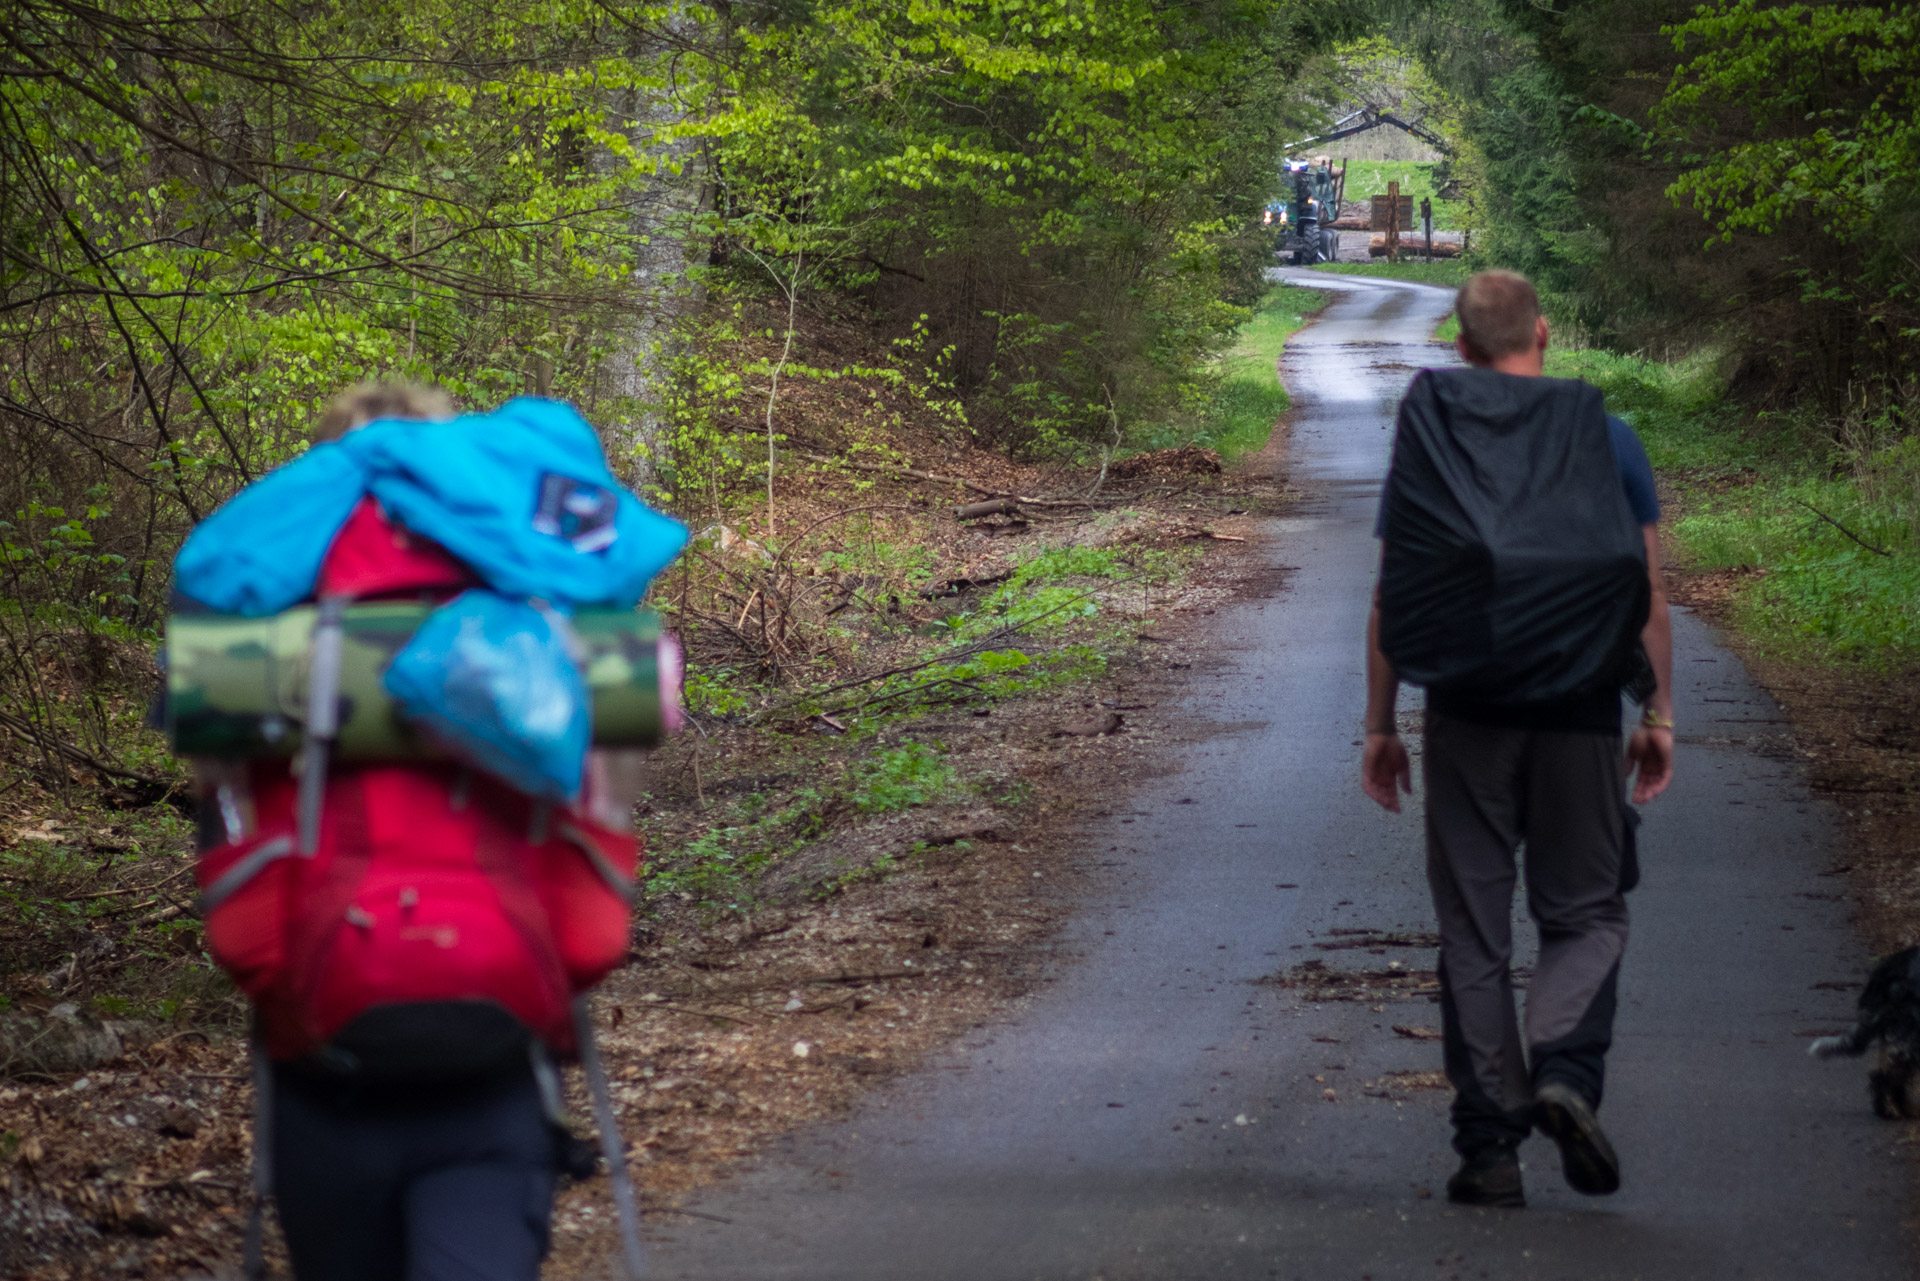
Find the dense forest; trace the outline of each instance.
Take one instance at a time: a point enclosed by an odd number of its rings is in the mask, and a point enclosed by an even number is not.
[[[1455,124],[1468,146],[1463,166],[1482,209],[1484,257],[1534,274],[1555,296],[1561,313],[1596,343],[1668,354],[1719,344],[1734,356],[1736,391],[1778,409],[1804,401],[1836,421],[1846,413],[1881,417],[1892,434],[1910,431],[1916,354],[1920,354],[1920,125],[1920,10],[1909,4],[1767,4],[1746,0],[1702,6],[1680,0],[1598,0],[1556,7],[1504,0],[1457,0],[1450,4],[1401,6],[1400,36],[1456,104]]]
[[[954,395],[973,438],[1034,456],[1178,421],[1205,402],[1210,362],[1261,291],[1269,247],[1259,223],[1283,149],[1353,97],[1354,38],[1383,32],[1409,52],[1463,150],[1456,169],[1476,204],[1478,260],[1530,271],[1590,341],[1665,354],[1716,344],[1739,394],[1891,443],[1910,432],[1920,287],[1920,33],[1914,5],[1590,0],[1553,9],[1514,0],[1248,0],[1180,6],[1047,0],[929,6],[823,5],[243,6],[169,0],[104,6],[30,0],[9,7],[0,133],[6,506],[10,600],[147,633],[164,610],[167,557],[183,530],[235,488],[298,450],[318,405],[339,386],[378,374],[433,379],[474,405],[529,389],[580,400],[665,506],[696,476],[744,478],[755,456],[742,407],[770,371],[719,356],[740,299],[857,298],[897,358]]]
[[[669,507],[679,478],[746,448],[713,428],[752,371],[706,360],[728,294],[854,294],[965,398],[973,430],[1011,449],[1045,448],[1178,409],[1194,395],[1205,362],[1262,289],[1258,214],[1284,141],[1317,119],[1303,80],[1313,59],[1360,20],[1342,3],[822,5],[251,6],[172,2],[104,6],[28,1],[8,21],[0,163],[5,245],[5,469],[16,599],[151,629],[165,601],[165,561],[182,531],[231,491],[298,449],[318,404],[344,384],[381,374],[433,379],[473,405],[536,389],[580,401]]]

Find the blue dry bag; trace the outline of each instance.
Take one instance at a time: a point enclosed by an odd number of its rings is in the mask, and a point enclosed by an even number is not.
[[[584,759],[591,737],[591,705],[586,681],[574,657],[567,620],[553,610],[473,588],[433,612],[390,664],[383,681],[405,716],[457,756],[497,776],[524,793],[549,800],[572,801],[580,794]]]

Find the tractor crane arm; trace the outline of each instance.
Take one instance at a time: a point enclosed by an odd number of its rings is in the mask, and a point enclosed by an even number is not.
[[[1444,138],[1417,122],[1407,122],[1389,112],[1364,107],[1337,122],[1332,130],[1290,145],[1288,151],[1297,151],[1312,146],[1356,135],[1384,125],[1396,127],[1428,144],[1443,154],[1451,155],[1454,149]]]

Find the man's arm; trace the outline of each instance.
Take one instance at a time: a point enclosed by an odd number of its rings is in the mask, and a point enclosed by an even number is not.
[[[1399,792],[1412,793],[1410,761],[1396,728],[1396,709],[1399,678],[1379,645],[1380,621],[1378,588],[1368,622],[1367,701],[1362,769],[1363,792],[1392,813],[1400,812]]]
[[[1628,770],[1636,775],[1632,797],[1634,804],[1646,804],[1665,790],[1672,778],[1674,753],[1673,728],[1671,619],[1661,569],[1657,526],[1650,524],[1643,527],[1651,589],[1649,615],[1642,632],[1642,641],[1656,677],[1656,688],[1646,705],[1642,723],[1632,731],[1627,748]]]

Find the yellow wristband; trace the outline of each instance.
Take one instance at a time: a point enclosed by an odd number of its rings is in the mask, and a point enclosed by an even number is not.
[[[1643,711],[1640,722],[1643,727],[1665,729],[1671,731],[1674,727],[1674,721],[1670,719],[1663,719],[1649,707]]]

